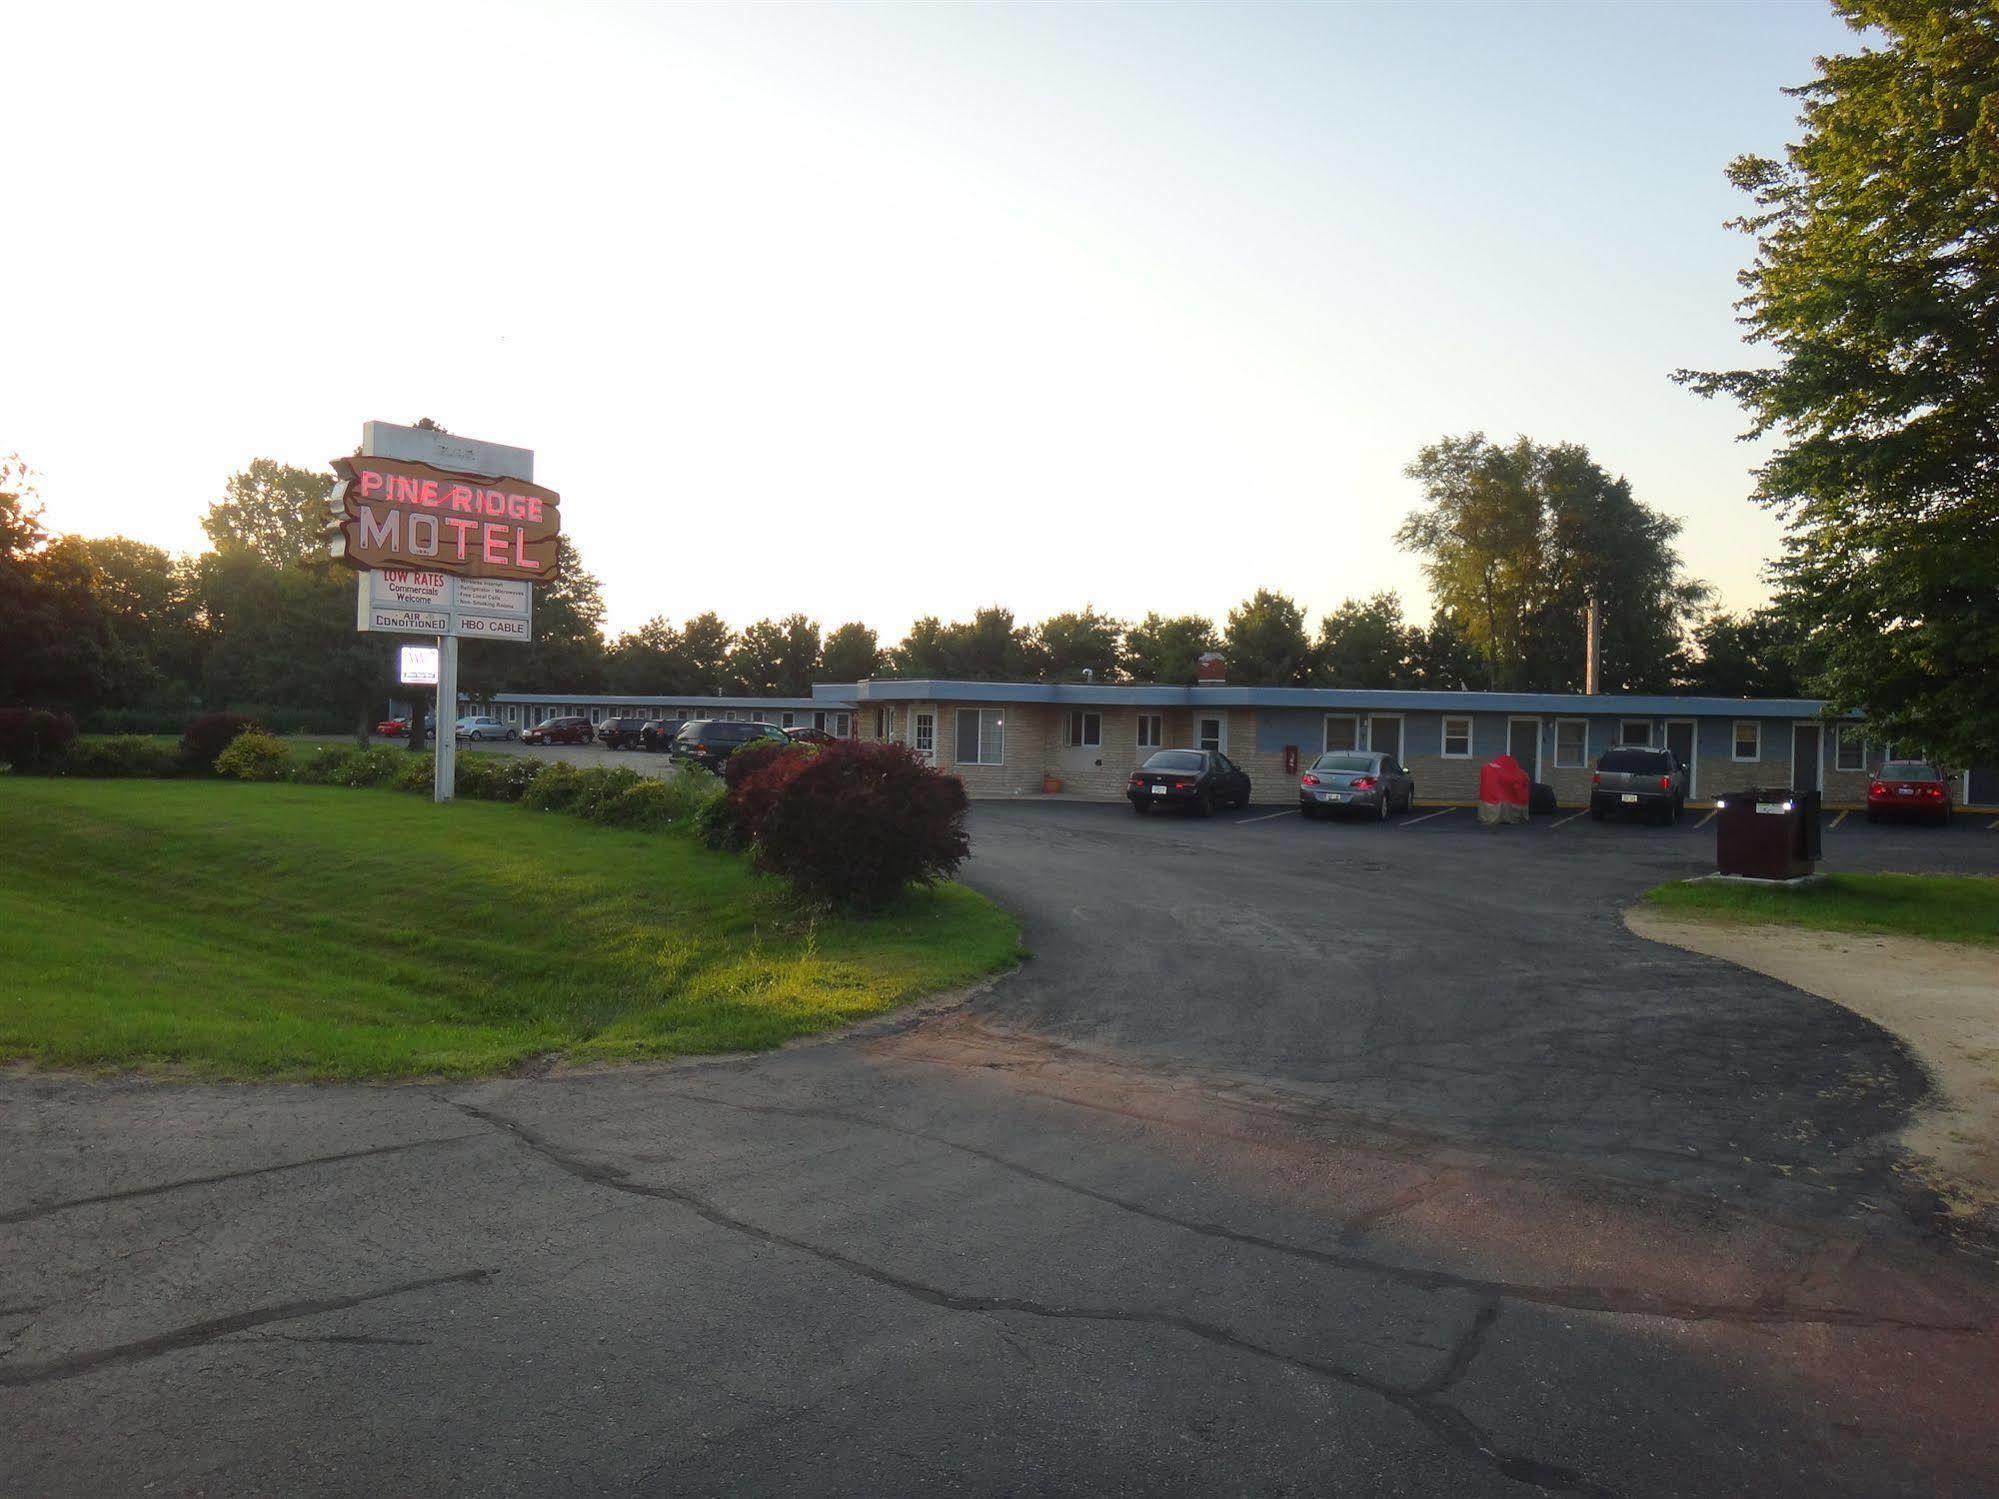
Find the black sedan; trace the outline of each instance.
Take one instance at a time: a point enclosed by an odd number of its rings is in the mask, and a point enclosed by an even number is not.
[[[1146,814],[1159,805],[1177,805],[1205,818],[1219,806],[1240,808],[1249,805],[1251,789],[1249,776],[1219,751],[1189,749],[1159,750],[1131,775],[1126,793],[1136,813]]]
[[[686,720],[682,719],[647,721],[640,730],[639,747],[645,751],[659,753],[669,753],[679,730]]]

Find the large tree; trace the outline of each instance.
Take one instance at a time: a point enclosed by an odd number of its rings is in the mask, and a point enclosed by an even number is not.
[[[819,673],[826,681],[849,683],[872,677],[883,667],[883,654],[875,631],[863,623],[849,622],[834,629],[825,637]]]
[[[1407,472],[1424,487],[1425,505],[1410,514],[1396,534],[1399,544],[1421,555],[1433,596],[1463,627],[1486,661],[1484,685],[1499,689],[1565,691],[1583,686],[1587,607],[1591,596],[1600,602],[1602,681],[1605,690],[1665,690],[1683,665],[1685,632],[1708,589],[1683,577],[1673,543],[1681,524],[1637,501],[1627,480],[1608,475],[1579,444],[1541,445],[1522,437],[1504,448],[1473,432],[1424,447]]]
[[[1302,608],[1288,596],[1266,589],[1261,589],[1230,611],[1227,618],[1223,646],[1229,682],[1251,685],[1303,685],[1309,672],[1311,651]]]
[[[713,696],[722,694],[728,676],[730,656],[735,643],[735,633],[718,614],[708,611],[689,618],[681,632],[682,644],[691,681],[688,691],[700,695]]]
[[[1041,675],[1054,681],[1080,681],[1087,670],[1098,683],[1114,681],[1121,674],[1125,625],[1121,620],[1097,613],[1091,605],[1081,611],[1054,615],[1042,620],[1033,633],[1031,654]]]
[[[997,606],[977,610],[971,620],[942,624],[934,616],[917,620],[896,653],[899,671],[906,676],[966,680],[1010,680],[1036,676],[1039,656],[1031,631],[1017,624],[1011,611]]]
[[[329,559],[328,527],[332,518],[327,503],[334,482],[330,471],[306,469],[260,457],[226,480],[224,498],[210,504],[201,524],[217,552],[246,551],[275,567],[317,564]]]
[[[778,621],[760,620],[743,629],[729,657],[730,690],[748,695],[809,697],[820,656],[820,631],[816,622],[799,613]]]
[[[1818,660],[1810,682],[1837,709],[1859,710],[1885,735],[1960,764],[1999,758],[1999,358],[1999,20],[1991,0],[1847,0],[1835,7],[1854,29],[1869,32],[1865,51],[1820,59],[1817,78],[1792,93],[1802,101],[1802,138],[1779,160],[1751,155],[1734,161],[1728,175],[1757,205],[1734,224],[1757,241],[1738,305],[1749,341],[1769,348],[1776,362],[1763,368],[1678,374],[1700,392],[1733,396],[1751,413],[1753,435],[1775,434],[1780,446],[1757,471],[1756,499],[1784,516],[1788,536],[1774,571],[1780,608],[1805,630]]]
[[[1350,598],[1323,617],[1311,667],[1313,685],[1332,688],[1396,688],[1408,686],[1411,673],[1412,632],[1405,623],[1400,598],[1393,592],[1382,592],[1365,599]]]
[[[1682,683],[1690,692],[1727,697],[1794,698],[1802,694],[1801,659],[1806,646],[1795,622],[1773,608],[1742,614],[1718,612],[1705,619],[1692,633],[1696,653]]]
[[[1220,642],[1212,620],[1192,615],[1169,617],[1149,612],[1142,621],[1130,625],[1126,633],[1126,670],[1135,681],[1174,684],[1187,684],[1195,680],[1198,657],[1219,647]]]
[[[695,691],[694,675],[682,636],[665,617],[656,616],[635,630],[622,633],[607,651],[604,682],[606,692],[622,696],[677,695]]]
[[[108,618],[94,593],[95,575],[85,559],[49,545],[28,469],[15,457],[0,457],[0,702],[84,708],[101,701],[114,681],[117,647]]]

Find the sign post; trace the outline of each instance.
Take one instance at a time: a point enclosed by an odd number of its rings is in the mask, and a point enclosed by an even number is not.
[[[556,577],[560,495],[533,482],[533,450],[459,437],[436,430],[368,422],[358,455],[334,460],[332,555],[357,570],[357,630],[435,636],[436,690],[433,799],[451,801],[455,788],[459,642],[463,638],[525,642],[531,639],[532,585]]]

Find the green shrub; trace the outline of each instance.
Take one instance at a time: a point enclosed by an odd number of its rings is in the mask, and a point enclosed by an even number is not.
[[[173,748],[145,738],[127,735],[101,739],[78,739],[50,766],[54,773],[63,776],[102,778],[149,778],[173,776],[180,768],[180,761]]]
[[[280,738],[251,729],[239,735],[214,760],[214,771],[224,777],[253,782],[270,782],[285,778],[291,767],[290,748]]]
[[[18,773],[31,773],[46,770],[76,738],[76,724],[68,714],[33,708],[0,708],[0,757]]]
[[[457,758],[455,785],[456,795],[484,800],[504,802],[519,802],[535,779],[545,767],[542,762],[526,756],[474,754],[462,754]]]
[[[213,771],[218,757],[238,736],[247,731],[263,732],[263,725],[252,717],[236,713],[215,713],[198,717],[187,724],[179,746],[180,758],[188,768],[202,772]]]
[[[137,706],[96,709],[89,713],[81,726],[85,732],[100,735],[158,735],[179,734],[192,716],[200,711],[199,701],[190,694],[166,697]]]
[[[521,799],[521,805],[537,811],[568,811],[582,791],[581,772],[574,764],[558,761],[544,765],[527,787]]]
[[[748,835],[735,807],[726,795],[716,795],[704,804],[695,815],[695,835],[704,846],[719,851],[738,851],[748,846]]]
[[[657,830],[692,824],[706,807],[721,798],[720,786],[711,775],[681,773],[662,779],[641,779],[615,796],[598,803],[588,816],[599,824]]]
[[[386,781],[396,790],[413,793],[429,793],[434,789],[435,775],[435,758],[432,752],[415,753],[377,748],[368,752],[386,755],[395,762]]]
[[[375,787],[390,783],[401,767],[402,755],[392,749],[373,747],[365,750],[339,746],[325,746],[314,751],[294,767],[291,778],[301,784],[359,787]]]
[[[580,775],[580,787],[568,810],[574,815],[593,822],[604,821],[603,810],[646,778],[629,768],[587,768]]]

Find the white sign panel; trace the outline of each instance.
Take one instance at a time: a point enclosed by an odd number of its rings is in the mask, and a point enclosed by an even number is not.
[[[357,627],[363,631],[439,635],[524,642],[531,639],[532,585],[523,581],[468,578],[437,572],[385,567],[357,573]]]
[[[439,648],[434,646],[419,646],[405,645],[399,648],[399,681],[404,685],[437,686],[439,678]]]

